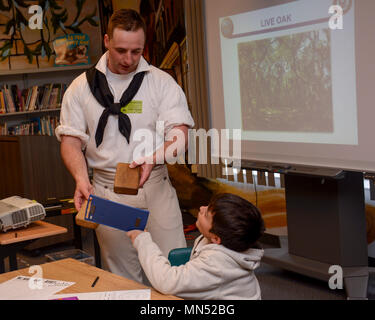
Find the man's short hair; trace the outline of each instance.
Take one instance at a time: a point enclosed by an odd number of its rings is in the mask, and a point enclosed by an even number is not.
[[[250,248],[259,248],[257,241],[262,236],[265,229],[263,220],[260,211],[250,202],[236,195],[227,193],[223,193],[215,196],[209,203],[208,209],[213,215],[213,219],[211,232],[220,237],[222,245],[230,249],[238,252],[242,252]]]
[[[146,37],[146,25],[144,21],[138,12],[134,10],[130,9],[121,9],[114,12],[109,20],[107,33],[110,39],[114,38],[113,37],[114,28],[118,28],[127,31],[136,31],[142,28]]]

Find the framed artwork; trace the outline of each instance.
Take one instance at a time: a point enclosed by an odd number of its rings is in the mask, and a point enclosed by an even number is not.
[[[102,54],[102,38],[100,30],[100,20],[97,0],[57,0],[53,1],[35,0],[31,1],[25,0],[1,0],[0,5],[0,70],[35,69],[40,68],[53,67],[55,58],[55,53],[53,47],[53,41],[57,38],[68,34],[81,33],[86,34],[90,42],[89,56],[93,57],[93,61]],[[30,14],[28,8],[33,5],[37,5],[38,10]]]

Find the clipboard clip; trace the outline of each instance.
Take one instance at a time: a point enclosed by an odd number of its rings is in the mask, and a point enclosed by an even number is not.
[[[86,207],[85,216],[86,221],[87,219],[92,220],[92,218],[94,214],[96,209],[95,205],[92,204],[93,197],[92,199],[91,195],[88,200],[88,202]]]

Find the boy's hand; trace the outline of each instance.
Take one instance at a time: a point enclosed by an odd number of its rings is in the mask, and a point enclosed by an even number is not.
[[[143,233],[143,231],[139,230],[130,230],[132,231],[128,231],[127,234],[131,240],[134,245],[134,242],[136,238],[139,234]]]

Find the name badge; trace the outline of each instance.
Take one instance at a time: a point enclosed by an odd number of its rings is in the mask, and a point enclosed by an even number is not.
[[[121,112],[124,114],[142,114],[143,103],[144,102],[135,100],[133,101],[132,101],[127,105],[121,108]]]

